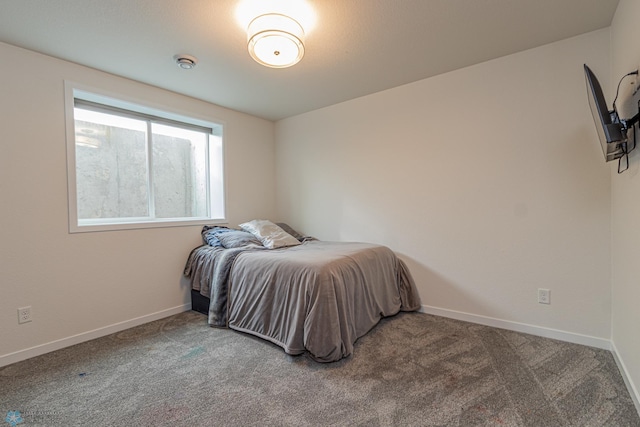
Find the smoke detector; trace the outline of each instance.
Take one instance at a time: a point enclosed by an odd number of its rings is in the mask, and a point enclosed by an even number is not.
[[[196,65],[198,61],[197,58],[191,55],[185,54],[178,54],[173,57],[176,63],[180,68],[185,69],[193,69]]]

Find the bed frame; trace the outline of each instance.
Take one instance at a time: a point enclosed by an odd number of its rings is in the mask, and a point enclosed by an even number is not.
[[[196,290],[191,290],[191,298],[192,310],[196,311],[203,314],[208,315],[210,302],[210,299],[200,294],[200,292]]]

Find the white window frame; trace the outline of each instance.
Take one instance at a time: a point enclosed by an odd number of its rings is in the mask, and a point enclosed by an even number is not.
[[[226,224],[226,188],[224,131],[225,123],[221,121],[202,118],[190,113],[184,113],[163,105],[159,106],[132,98],[126,95],[110,93],[70,81],[65,81],[65,112],[66,134],[69,233],[167,227],[201,225],[206,224]],[[78,209],[76,179],[76,149],[74,107],[76,99],[87,101],[137,113],[158,117],[170,121],[180,122],[200,127],[219,130],[222,141],[222,158],[221,171],[223,183],[219,211],[222,215],[212,216],[210,207],[208,216],[202,217],[168,219],[164,218],[126,218],[79,220],[78,215]],[[211,173],[208,160],[207,165],[208,176]],[[212,197],[208,185],[207,198]]]

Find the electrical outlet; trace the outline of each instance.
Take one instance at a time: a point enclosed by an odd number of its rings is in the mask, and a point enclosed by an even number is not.
[[[550,304],[550,290],[548,289],[539,288],[538,291],[538,303],[543,304]]]
[[[29,307],[18,308],[18,322],[19,324],[31,322],[32,321],[31,312],[31,306],[27,306]]]

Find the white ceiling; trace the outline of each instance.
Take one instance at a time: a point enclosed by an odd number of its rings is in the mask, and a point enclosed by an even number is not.
[[[307,30],[305,56],[299,64],[287,69],[270,69],[254,63],[246,49],[246,32],[236,18],[240,2],[245,10],[249,2],[257,1],[264,5],[267,0],[0,0],[0,41],[29,49],[167,89],[270,120],[280,119],[566,38],[609,26],[619,0],[308,0],[307,4],[315,12],[315,25]],[[199,62],[194,70],[181,70],[174,64],[173,55],[186,52],[197,57]],[[306,0],[274,0],[274,12],[284,4]],[[20,66],[3,57],[3,66]]]

